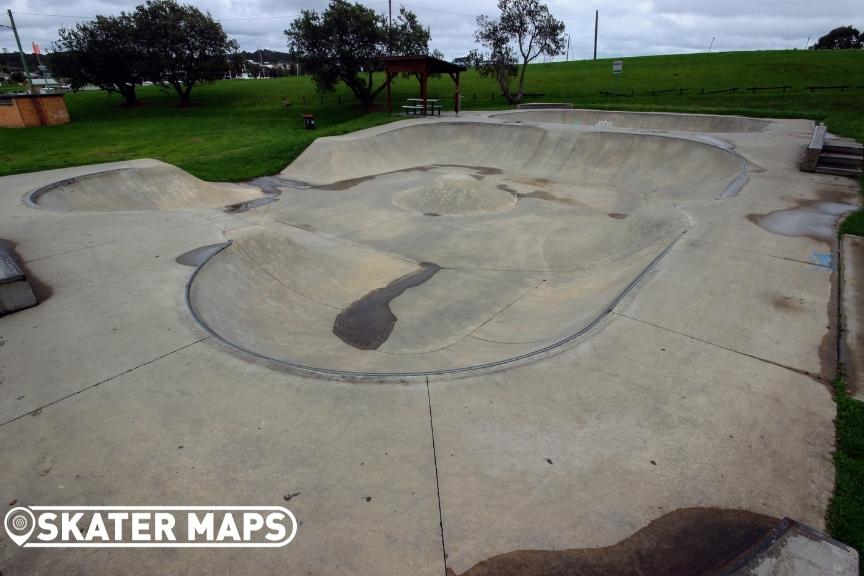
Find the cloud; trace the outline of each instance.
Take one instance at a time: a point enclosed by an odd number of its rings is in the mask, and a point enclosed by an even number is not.
[[[803,48],[809,35],[812,41],[837,26],[850,24],[864,29],[864,3],[859,0],[836,0],[820,4],[817,10],[811,0],[593,0],[576,3],[571,0],[548,0],[552,14],[565,21],[571,44],[570,59],[590,58],[593,50],[594,10],[600,11],[598,52],[600,57],[628,56],[646,54],[681,53],[706,51],[713,37],[715,50],[738,50]],[[192,4],[220,19],[227,33],[238,41],[243,49],[252,51],[261,48],[286,50],[283,31],[303,9],[324,10],[327,0],[192,0]],[[72,26],[82,17],[131,11],[139,2],[123,0],[82,0],[73,4],[65,0],[13,0],[7,7],[13,10],[25,50],[35,41],[47,50],[56,38],[59,26]],[[473,36],[476,14],[497,14],[496,2],[492,0],[469,2],[454,0],[412,0],[406,7],[414,11],[432,33],[432,46],[451,58],[462,56],[475,47]],[[13,52],[16,46],[10,30],[0,27],[0,48]],[[387,12],[388,0],[364,0],[364,4],[382,12]],[[394,13],[402,3],[393,2]],[[5,24],[5,9],[0,19]]]

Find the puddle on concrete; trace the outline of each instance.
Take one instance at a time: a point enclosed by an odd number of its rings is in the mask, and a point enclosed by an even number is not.
[[[309,184],[302,182],[288,179],[277,176],[267,176],[250,180],[247,184],[258,187],[266,196],[248,201],[232,204],[225,207],[224,212],[229,213],[241,213],[256,208],[267,205],[275,201],[277,201],[282,192],[281,188],[286,187],[298,189],[306,189],[310,188]]]
[[[838,202],[818,201],[803,201],[795,208],[775,211],[765,214],[751,214],[747,216],[749,220],[767,231],[788,236],[798,236],[809,237],[815,240],[831,243],[836,235],[836,226],[839,219],[844,215],[857,210],[855,205]]]
[[[418,286],[426,282],[440,270],[439,266],[433,263],[425,262],[420,264],[420,269],[392,281],[385,287],[374,290],[348,306],[336,318],[333,325],[333,333],[347,344],[362,350],[375,350],[389,338],[397,319],[390,309],[390,303],[408,289]]]
[[[554,550],[520,550],[494,556],[475,565],[459,576],[547,576],[552,575],[609,576],[672,576],[716,574],[753,546],[769,542],[778,523],[777,519],[749,511],[702,508],[689,508],[665,514],[634,534],[610,547]],[[457,576],[452,569],[446,568],[446,576]]]
[[[193,267],[197,267],[203,264],[213,255],[227,245],[227,243],[220,243],[218,244],[213,244],[200,247],[187,252],[176,257],[175,260],[179,264]]]
[[[619,213],[608,213],[608,217],[615,219],[624,219],[628,217],[628,215],[627,214]]]
[[[344,180],[325,185],[313,186],[317,189],[332,191],[342,191],[353,187],[361,183],[383,176],[395,174],[417,172],[427,172],[435,169],[444,168],[460,168],[474,171],[476,174],[470,175],[477,180],[482,180],[485,176],[501,174],[502,170],[496,168],[471,166],[456,164],[431,164],[429,165],[414,167]]]

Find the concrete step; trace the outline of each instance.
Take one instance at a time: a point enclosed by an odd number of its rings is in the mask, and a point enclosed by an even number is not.
[[[861,168],[849,167],[826,166],[819,163],[815,168],[815,172],[840,176],[847,176],[856,178],[861,176],[862,172]]]
[[[3,242],[0,246],[0,316],[37,305],[37,300],[23,272],[14,259],[10,250],[6,249]]]
[[[845,167],[845,166],[860,167],[864,162],[864,157],[853,154],[846,154],[826,152],[823,151],[819,159],[820,164]]]
[[[864,145],[850,139],[826,139],[823,146],[823,151],[832,153],[853,154],[860,156],[864,155]]]

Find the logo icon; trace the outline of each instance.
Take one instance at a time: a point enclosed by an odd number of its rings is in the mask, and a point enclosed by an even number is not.
[[[22,546],[28,539],[35,529],[36,523],[35,517],[29,509],[22,507],[17,507],[8,511],[4,520],[5,530],[8,535],[18,546]]]

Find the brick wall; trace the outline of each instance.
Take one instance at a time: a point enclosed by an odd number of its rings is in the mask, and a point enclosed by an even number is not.
[[[0,99],[0,127],[23,127],[62,124],[70,122],[70,119],[63,95],[42,95],[38,96],[10,96]]]

